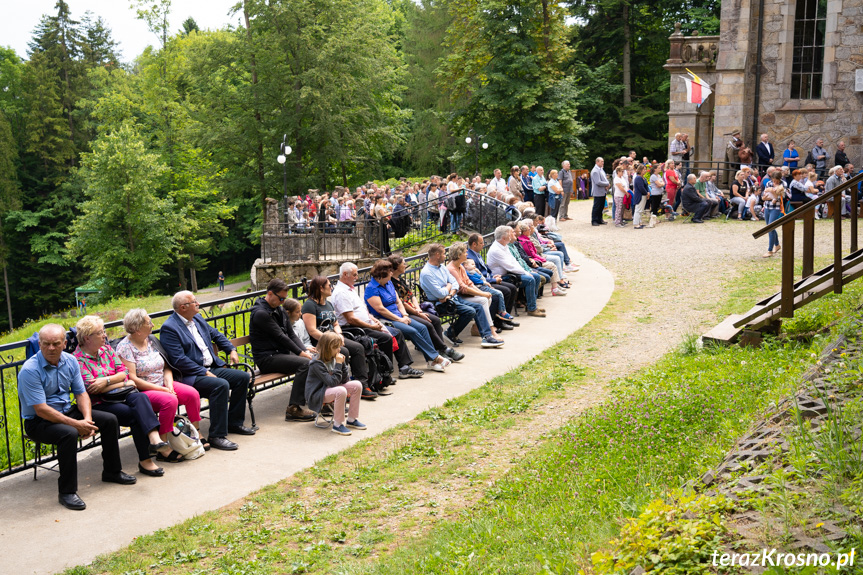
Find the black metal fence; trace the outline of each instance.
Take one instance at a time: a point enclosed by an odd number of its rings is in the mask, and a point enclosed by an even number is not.
[[[25,361],[26,340],[0,346],[0,395],[2,399],[2,411],[0,415],[0,431],[2,438],[0,449],[0,478],[27,470],[56,459],[51,446],[42,446],[42,454],[35,453],[35,444],[27,439],[24,434],[17,393],[17,375]],[[265,294],[264,290],[208,302],[202,307],[201,312],[207,322],[230,339],[248,335],[249,316],[254,301]],[[485,196],[474,200],[476,219],[474,225],[483,226],[487,229],[496,221],[504,222],[503,207],[499,214],[492,204],[499,201]],[[409,268],[402,277],[417,291],[419,283],[419,272],[427,260],[427,253],[406,258]],[[358,294],[362,297],[364,287],[370,279],[371,267],[359,269],[360,276],[357,285]],[[291,296],[302,301],[306,297],[301,283],[289,284],[288,292]],[[159,326],[174,310],[165,310],[149,314],[155,325]],[[122,319],[105,323],[106,330],[122,330]],[[100,445],[98,437],[81,443],[80,449],[88,449]],[[492,228],[485,234],[487,247],[492,241]],[[239,349],[239,354],[251,357],[251,349]],[[338,281],[338,275],[328,277],[333,282]],[[206,401],[202,401],[202,410],[207,410]],[[127,429],[122,436],[131,435]],[[521,216],[516,212],[515,220]],[[160,332],[156,326],[154,333]]]

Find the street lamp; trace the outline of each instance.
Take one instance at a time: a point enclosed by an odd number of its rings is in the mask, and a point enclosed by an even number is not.
[[[292,148],[286,144],[286,133],[283,137],[283,141],[280,145],[280,152],[276,160],[283,166],[284,195],[283,199],[284,205],[284,221],[288,222],[287,214],[288,206],[287,183],[287,166],[286,164],[287,156],[292,153]]]
[[[475,152],[475,175],[479,175],[480,173],[478,166],[478,156],[479,152],[480,142],[484,137],[484,135],[476,135],[475,140],[469,135],[465,139],[465,143],[469,145],[472,143],[474,144]],[[488,149],[488,142],[482,142],[481,146],[483,150]],[[470,134],[475,133],[473,128],[469,129],[469,134]]]

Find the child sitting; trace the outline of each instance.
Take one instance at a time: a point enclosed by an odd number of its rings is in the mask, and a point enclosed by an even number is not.
[[[506,311],[504,299],[502,292],[492,287],[483,277],[477,268],[475,262],[468,258],[463,264],[468,277],[481,291],[492,294],[492,299],[491,308],[497,317],[510,325],[514,320],[513,316]]]
[[[326,332],[319,339],[316,346],[319,356],[310,362],[305,390],[306,402],[310,410],[320,413],[324,403],[334,402],[334,419],[332,432],[342,435],[352,435],[348,427],[363,430],[368,428],[357,419],[362,389],[362,384],[358,381],[349,381],[347,368],[344,364],[345,357],[340,353],[341,339],[335,332]],[[348,394],[351,398],[347,421],[345,423],[345,405]]]

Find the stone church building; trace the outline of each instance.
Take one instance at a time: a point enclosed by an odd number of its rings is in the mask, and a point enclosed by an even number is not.
[[[819,137],[824,139],[826,149],[833,157],[838,141],[845,141],[848,158],[859,169],[863,163],[863,0],[722,0],[720,36],[683,36],[678,29],[671,37],[670,57],[665,67],[671,75],[669,130],[671,137],[677,132],[689,133],[694,158],[700,167],[725,160],[726,146],[734,130],[740,130],[744,143],[754,151],[761,133],[768,133],[779,165],[789,140],[794,140],[802,162]],[[700,106],[688,103],[685,82],[677,76],[686,76],[687,68],[707,82],[714,92]]]

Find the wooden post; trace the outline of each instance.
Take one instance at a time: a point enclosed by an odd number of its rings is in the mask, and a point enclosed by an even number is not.
[[[814,273],[814,245],[815,215],[814,210],[809,210],[804,214],[803,221],[803,252],[802,277],[806,278],[810,276]]]
[[[794,311],[794,243],[795,221],[791,220],[782,226],[782,238],[781,301],[780,317],[787,318],[793,317]]]
[[[841,294],[843,285],[842,280],[843,273],[842,264],[842,225],[841,208],[839,204],[841,197],[839,198],[834,198],[834,203],[838,209],[834,210],[834,235],[833,239],[834,245],[834,268],[833,272],[834,294]]]
[[[858,207],[858,195],[852,186],[851,191],[851,227],[850,232],[851,236],[850,245],[850,250],[852,253],[858,250],[858,217],[859,212]]]

